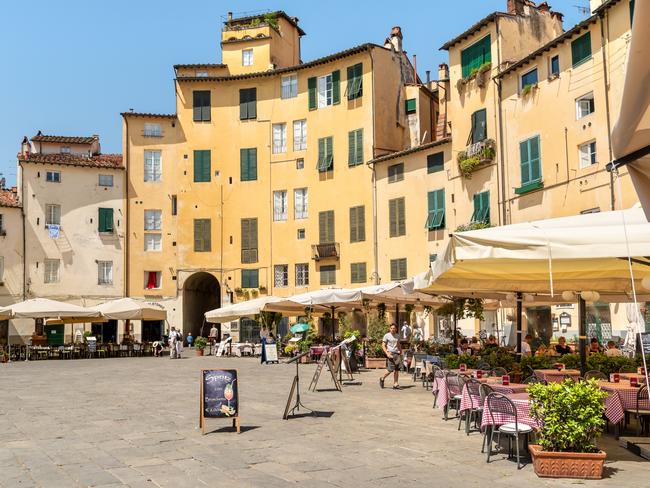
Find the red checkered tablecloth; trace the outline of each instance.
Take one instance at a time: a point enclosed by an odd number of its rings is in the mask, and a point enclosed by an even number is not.
[[[518,393],[525,393],[527,389],[528,385],[522,384],[512,383],[506,386],[499,383],[495,383],[488,380],[487,384],[496,392],[506,395],[510,395]],[[472,408],[472,405],[475,408],[481,405],[480,397],[475,395],[470,396],[468,390],[464,387],[460,408],[460,412]]]
[[[518,422],[528,425],[533,428],[538,429],[539,425],[530,415],[530,401],[527,393],[517,393],[506,396],[514,403],[517,413],[517,418]],[[482,416],[481,429],[493,424],[487,402],[484,406],[484,411]],[[498,425],[515,422],[514,416],[495,414],[495,424]]]
[[[605,401],[606,407],[606,417],[613,423],[618,423],[623,419],[625,410],[636,410],[636,399],[639,388],[631,386],[629,381],[622,380],[618,383],[613,383],[602,381],[598,381],[599,387],[610,394]],[[650,400],[642,400],[640,403],[640,409],[650,409]]]
[[[577,381],[580,377],[580,371],[567,369],[559,371],[555,369],[543,369],[539,370],[534,370],[535,375],[540,378],[548,382],[562,382],[565,376],[569,376]]]

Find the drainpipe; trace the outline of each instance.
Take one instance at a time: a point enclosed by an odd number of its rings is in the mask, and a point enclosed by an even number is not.
[[[586,320],[586,302],[578,292],[579,327],[579,349],[580,353],[581,373],[583,376],[586,371],[586,347],[587,343]]]
[[[375,285],[380,284],[379,270],[378,265],[378,245],[377,212],[377,197],[376,174],[375,163],[371,163],[372,167],[373,209],[373,239],[374,281]],[[376,133],[375,100],[375,88],[374,65],[374,59],[371,51],[370,51],[372,86],[372,94],[371,113],[373,128],[373,139],[372,158],[375,159],[375,137]]]
[[[522,303],[523,297],[521,292],[517,292],[516,297],[516,352],[521,356],[522,334],[523,310],[523,305]]]
[[[19,162],[21,183],[21,200],[22,231],[23,235],[22,242],[23,266],[23,276],[22,299],[24,302],[27,298],[27,267],[26,244],[26,220],[25,207],[26,203],[24,183],[24,168],[22,162]]]
[[[499,164],[496,171],[501,173],[500,179],[497,174],[497,180],[501,180],[498,189],[500,193],[499,198],[501,201],[500,225],[507,225],[507,203],[506,194],[505,171],[505,148],[504,150],[502,99],[502,83],[500,79],[494,79],[495,83],[497,87],[498,113],[499,122],[498,126],[499,134],[498,138],[499,142]],[[500,36],[499,19],[497,16],[496,23],[497,45],[497,59],[498,65],[496,68],[500,70],[501,63],[500,54]],[[520,351],[520,345],[518,350]]]
[[[125,223],[126,231],[125,235],[124,268],[124,290],[126,298],[130,296],[129,269],[130,269],[129,256],[130,218],[129,189],[130,176],[129,175],[130,168],[129,159],[129,150],[130,146],[128,117],[123,117],[124,119],[126,131],[125,132],[125,152],[124,156],[125,170],[124,192],[125,196]]]
[[[606,42],[604,20],[606,14],[604,12],[600,17],[601,44],[601,48],[603,67],[603,77],[605,92],[606,119],[607,127],[608,149],[608,160],[612,162],[613,158],[611,135],[610,106],[609,95],[609,82],[607,66],[607,59],[605,49]],[[616,202],[614,184],[614,171],[609,171],[610,183],[610,210],[615,210]]]

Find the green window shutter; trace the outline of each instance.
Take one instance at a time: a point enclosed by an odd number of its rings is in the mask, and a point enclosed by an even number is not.
[[[521,175],[521,183],[522,187],[529,184],[541,181],[541,165],[540,142],[539,136],[537,136],[520,143]]]
[[[397,280],[396,276],[398,275],[398,264],[397,260],[391,260],[390,263],[390,276],[392,281]]]
[[[193,91],[193,121],[202,121],[202,99],[201,92],[197,91]]]
[[[194,182],[211,182],[211,150],[194,150]]]
[[[317,100],[316,96],[317,86],[317,77],[310,77],[308,80],[308,106],[309,110],[316,110],[317,106]]]
[[[252,148],[250,149],[249,150],[249,163],[250,179],[253,180],[257,180],[257,148]]]
[[[211,252],[211,219],[194,219],[194,252]]]
[[[362,96],[362,86],[363,66],[361,62],[355,65],[347,68],[347,78],[346,95],[348,100],[353,100]]]
[[[257,115],[256,110],[256,104],[257,100],[256,93],[257,88],[251,88],[250,90],[249,88],[248,105],[248,118],[251,119],[255,119]]]
[[[490,220],[489,209],[490,211],[489,200],[489,191],[484,191],[486,192],[477,193],[473,195],[474,211],[471,221],[473,223],[488,223],[489,225]]]
[[[240,120],[246,120],[249,118],[248,115],[248,99],[247,90],[245,89],[240,89],[239,93],[240,95]]]
[[[249,244],[250,240],[249,219],[241,219],[241,250],[243,251],[250,248]]]
[[[245,148],[240,150],[240,171],[241,175],[240,177],[241,181],[253,181],[257,179],[257,148]]]
[[[489,35],[475,43],[462,51],[461,53],[462,77],[465,78],[472,74],[473,70],[478,70],[483,64],[491,62],[491,36]]]
[[[445,227],[445,190],[443,189],[431,191],[427,193],[428,205],[428,214],[425,226],[427,230],[431,231],[441,229]]]
[[[397,213],[396,206],[397,208],[396,199],[389,200],[389,237],[397,237]]]
[[[340,104],[340,72],[341,71],[337,70],[332,73],[332,104]]]
[[[407,114],[417,113],[416,112],[416,99],[412,98],[414,99],[407,99],[405,103],[405,109]]]
[[[405,228],[406,224],[405,215],[405,199],[401,197],[398,201],[398,231],[400,236],[404,236],[406,233]]]
[[[481,110],[477,111],[472,114],[472,129],[471,140],[472,144],[480,142],[487,138],[487,124],[486,109]]]
[[[348,166],[352,166],[356,165],[356,140],[355,131],[350,131],[348,134],[349,151],[348,160]]]
[[[348,100],[352,100],[351,95],[356,78],[355,75],[355,66],[351,66],[347,68],[347,81],[346,92],[348,99]]]
[[[324,138],[320,138],[318,142],[318,150],[319,154],[318,159],[317,168],[319,172],[323,172],[328,171],[333,169],[333,138],[332,136]]]
[[[358,129],[356,132],[356,160],[357,164],[362,164],[364,159],[363,156],[363,129]]]
[[[404,163],[397,163],[399,164],[392,165],[388,167],[388,183],[393,183],[404,180]]]
[[[365,283],[367,280],[366,262],[362,263],[351,263],[351,283]]]
[[[521,178],[521,185],[523,186],[527,184],[531,181],[530,174],[530,167],[529,148],[528,141],[524,141],[520,143],[520,156]]]
[[[390,260],[390,277],[391,281],[396,281],[406,279],[407,275],[407,262],[406,258],[396,259]]]
[[[360,205],[357,209],[357,237],[359,243],[365,241],[365,207]]]
[[[405,199],[403,197],[389,200],[389,237],[396,237],[405,235]]]
[[[333,137],[331,136],[326,138],[326,161],[328,166],[326,167],[330,170],[333,169]]]
[[[250,179],[249,173],[248,150],[241,148],[240,151],[240,181],[249,181]]]
[[[321,172],[325,170],[323,169],[325,160],[325,139],[323,138],[319,138],[318,141],[318,154],[317,169]]]
[[[113,232],[113,208],[98,208],[98,232]]]
[[[576,39],[571,43],[572,55],[572,61],[573,67],[575,67],[587,60],[591,58],[592,53],[591,48],[591,36],[589,31],[587,33]]]
[[[334,210],[326,211],[319,212],[319,244],[329,244],[335,242],[334,227]]]

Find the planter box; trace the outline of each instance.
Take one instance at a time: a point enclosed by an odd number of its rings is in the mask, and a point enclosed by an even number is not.
[[[203,356],[204,354],[204,350],[202,349],[196,349],[196,355],[199,356]]]
[[[368,369],[386,369],[386,358],[365,358],[365,367]]]
[[[601,479],[603,471],[604,461],[606,457],[606,453],[602,451],[595,453],[548,452],[543,450],[539,445],[530,444],[529,449],[533,460],[534,470],[537,475],[541,477],[564,478],[593,479]]]

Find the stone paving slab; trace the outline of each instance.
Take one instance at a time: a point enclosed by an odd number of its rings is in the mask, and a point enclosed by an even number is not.
[[[0,487],[124,487],[139,488],[232,487],[236,488],[297,486],[312,488],[481,487],[510,488],[527,486],[566,487],[582,484],[598,487],[648,488],[650,476],[650,464],[617,445],[613,436],[605,436],[600,444],[608,453],[605,479],[600,481],[552,480],[536,478],[530,464],[518,472],[514,463],[497,454],[489,465],[481,453],[481,434],[458,432],[456,420],[442,421],[440,409],[432,409],[432,395],[406,376],[400,383],[412,387],[399,391],[378,389],[376,370],[357,375],[360,385],[342,387],[344,391],[302,392],[304,405],[331,415],[282,420],[282,414],[295,369],[294,365],[260,365],[255,359],[243,358],[190,357],[174,361],[158,358],[133,358],[13,363],[0,366]],[[229,423],[209,420],[208,427],[215,430],[202,437],[198,428],[199,372],[205,368],[239,369],[242,434],[232,433]],[[307,384],[315,366],[301,366],[301,384]],[[319,386],[326,389],[331,386],[325,377]]]

